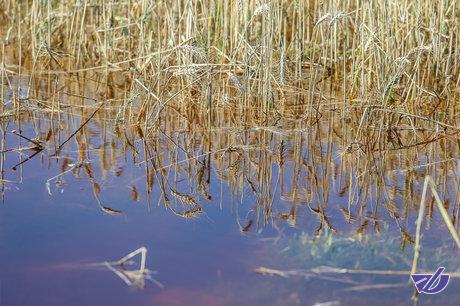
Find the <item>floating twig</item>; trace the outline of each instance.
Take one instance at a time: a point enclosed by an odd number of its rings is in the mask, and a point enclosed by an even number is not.
[[[87,124],[96,114],[102,107],[105,104],[101,103],[97,109],[91,114],[89,118],[87,118],[83,124],[81,124],[79,128],[75,131],[63,142],[62,142],[56,150],[54,154],[54,155],[58,155],[58,154],[64,145],[71,139]]]

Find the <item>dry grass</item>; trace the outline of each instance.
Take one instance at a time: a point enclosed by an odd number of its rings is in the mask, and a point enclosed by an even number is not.
[[[239,111],[251,117],[275,111],[286,116],[295,109],[296,115],[313,120],[316,113],[338,108],[343,117],[353,108],[361,108],[361,128],[372,124],[379,127],[396,125],[396,121],[417,125],[410,120],[441,122],[452,128],[458,125],[459,110],[458,103],[460,79],[460,42],[459,33],[460,15],[455,1],[370,1],[363,3],[356,1],[173,1],[169,2],[148,0],[110,1],[105,0],[83,1],[8,1],[1,4],[2,35],[0,39],[6,59],[3,72],[47,76],[50,83],[59,75],[98,71],[103,75],[102,82],[111,85],[114,81],[114,71],[120,78],[116,83],[129,89],[148,92],[147,103],[137,118],[143,122],[148,119],[148,125],[155,124],[153,108],[160,106],[158,112],[175,97],[187,104],[195,103],[206,111],[229,99],[234,100]],[[110,99],[109,89],[103,94]],[[326,102],[334,98],[334,105]],[[181,92],[173,89],[178,84]]]
[[[150,193],[156,183],[161,191],[160,201],[178,215],[189,219],[199,215],[206,202],[223,196],[210,193],[210,186],[216,181],[228,184],[240,202],[253,202],[246,224],[256,225],[279,220],[296,227],[298,208],[307,204],[318,220],[317,235],[326,228],[333,230],[335,221],[327,217],[330,208],[340,206],[345,220],[355,226],[357,235],[372,230],[379,232],[386,216],[395,221],[404,242],[413,243],[413,231],[410,221],[420,202],[420,184],[427,174],[431,176],[453,224],[457,227],[460,202],[459,178],[460,86],[460,16],[456,1],[241,1],[91,1],[5,1],[0,4],[1,90],[2,133],[5,140],[9,121],[19,126],[30,123],[49,158],[62,158],[62,172],[85,172],[100,206],[106,212],[119,212],[101,204],[99,182],[111,175],[118,175],[118,161],[129,154],[136,164],[145,168],[145,192]],[[6,181],[4,171],[7,146],[2,143],[2,182]],[[433,216],[432,200],[425,216],[429,223]],[[342,203],[330,203],[331,195],[338,195]],[[101,169],[101,178],[95,178],[93,167]],[[287,206],[272,205],[280,200],[287,202]],[[85,167],[69,168],[83,162],[88,162]],[[23,155],[19,154],[20,170],[22,174]],[[95,141],[102,144],[98,150],[92,145]],[[241,226],[245,233],[251,227]]]

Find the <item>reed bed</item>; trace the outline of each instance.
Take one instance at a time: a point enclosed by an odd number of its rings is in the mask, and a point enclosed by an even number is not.
[[[420,207],[423,181],[427,175],[433,178],[430,186],[438,191],[437,206],[441,201],[454,227],[458,228],[460,201],[459,176],[460,134],[460,15],[456,1],[252,1],[149,1],[145,0],[111,1],[21,1],[5,0],[0,6],[2,164],[3,191],[7,181],[5,168],[7,156],[17,154],[19,175],[32,157],[21,152],[32,150],[40,156],[59,161],[63,173],[48,180],[50,194],[68,173],[87,177],[98,205],[104,213],[118,215],[124,212],[104,204],[102,182],[109,176],[121,176],[119,165],[127,156],[145,171],[145,185],[132,187],[132,198],[137,200],[141,191],[149,195],[155,187],[161,192],[158,201],[178,216],[189,219],[205,214],[203,207],[224,198],[210,188],[216,181],[232,190],[235,200],[246,207],[246,217],[239,221],[242,233],[266,223],[284,222],[298,227],[298,210],[307,210],[316,221],[315,235],[336,230],[343,221],[354,227],[357,236],[369,231],[380,232],[385,222],[395,223],[404,243],[414,244],[413,221]],[[425,216],[428,226],[433,218],[435,199],[429,199]],[[21,143],[18,149],[8,150],[7,137],[14,137]],[[343,216],[341,221],[330,218],[330,210],[339,209]],[[22,136],[9,134],[13,124]],[[29,135],[21,134],[22,127],[30,127]]]
[[[103,83],[112,84],[115,72],[120,76],[119,85],[134,91],[148,93],[137,119],[150,125],[155,125],[155,108],[159,111],[175,99],[180,99],[181,109],[193,105],[210,112],[224,102],[233,101],[245,119],[275,112],[288,116],[294,107],[297,115],[314,121],[317,115],[332,108],[338,109],[344,118],[351,109],[360,108],[360,128],[372,125],[379,127],[394,126],[399,122],[415,125],[412,121],[428,121],[446,128],[458,127],[459,110],[458,103],[460,79],[460,43],[459,32],[460,16],[456,1],[366,1],[209,1],[155,1],[143,0],[115,1],[101,0],[79,1],[20,1],[6,0],[0,6],[2,31],[0,38],[3,55],[3,74],[10,72],[47,75],[50,83],[59,74],[103,73]],[[108,90],[103,95],[110,97]]]

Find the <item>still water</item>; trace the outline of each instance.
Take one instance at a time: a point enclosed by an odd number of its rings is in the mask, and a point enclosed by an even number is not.
[[[275,131],[219,129],[205,142],[198,134],[171,129],[159,138],[155,153],[148,153],[141,138],[117,132],[113,122],[102,116],[97,116],[56,154],[56,145],[67,139],[94,110],[85,113],[77,111],[58,118],[47,115],[24,115],[18,120],[3,121],[3,203],[0,209],[0,306],[33,305],[195,305],[208,306],[253,305],[458,305],[459,281],[454,277],[445,291],[435,296],[421,295],[414,299],[414,288],[409,282],[408,272],[412,264],[413,246],[402,238],[404,233],[414,237],[417,204],[408,208],[401,190],[408,186],[406,174],[398,173],[389,178],[399,216],[390,207],[377,205],[377,196],[372,191],[364,201],[367,205],[361,211],[348,205],[348,199],[356,193],[346,182],[359,182],[359,169],[346,168],[339,141],[326,149],[328,141],[320,135],[329,126],[283,134]],[[429,226],[424,225],[420,270],[433,271],[442,263],[451,274],[459,269],[458,253],[438,213],[433,213]],[[146,267],[154,272],[143,286],[129,285],[103,263],[116,261],[140,247],[147,248]],[[450,172],[439,171],[445,178],[445,190],[456,190],[459,169],[454,167]],[[33,143],[17,134],[40,140],[45,148],[31,159]],[[415,202],[419,202],[422,173],[413,172]],[[371,271],[367,273],[336,273],[331,268]],[[136,264],[125,268],[135,271],[141,257],[135,257]],[[343,209],[348,207],[355,211],[345,218]],[[319,140],[306,141],[314,133],[319,133]],[[184,216],[199,205],[202,211]],[[157,164],[146,170],[155,154]],[[318,212],[318,208],[325,203],[326,210]],[[208,154],[208,144],[216,154]],[[373,271],[387,271],[379,275]]]

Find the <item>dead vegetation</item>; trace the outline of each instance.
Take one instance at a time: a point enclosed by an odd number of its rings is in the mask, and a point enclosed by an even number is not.
[[[298,211],[308,211],[316,220],[316,237],[326,230],[335,230],[339,221],[329,216],[334,209],[340,209],[345,221],[354,227],[357,235],[372,231],[379,233],[385,223],[397,224],[403,243],[414,244],[415,230],[410,221],[420,207],[423,181],[428,174],[433,179],[430,185],[440,193],[436,200],[427,201],[426,219],[429,226],[435,215],[434,204],[445,207],[444,218],[449,218],[456,230],[460,208],[459,169],[460,143],[460,36],[460,15],[455,1],[368,1],[359,5],[358,1],[158,1],[150,0],[108,1],[6,1],[0,5],[2,167],[2,191],[8,183],[5,159],[18,156],[18,176],[35,155],[24,155],[23,150],[60,163],[62,172],[47,181],[49,193],[70,175],[87,177],[99,206],[104,213],[119,215],[123,211],[102,204],[103,182],[107,177],[123,175],[119,163],[128,155],[134,164],[145,169],[144,188],[138,184],[131,193],[133,200],[159,190],[158,202],[180,217],[191,219],[203,214],[206,204],[222,201],[223,195],[211,191],[211,185],[227,184],[248,215],[240,229],[244,234],[267,223],[287,222],[291,226],[299,226]],[[20,145],[11,151],[9,139]],[[11,134],[12,124],[19,132]]]

